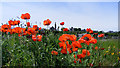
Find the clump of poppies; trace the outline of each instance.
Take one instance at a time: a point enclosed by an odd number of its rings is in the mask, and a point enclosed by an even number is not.
[[[83,47],[81,44],[83,43],[89,46],[91,44],[96,44],[97,43],[97,39],[94,38],[92,34],[95,34],[93,32],[94,31],[89,28],[86,29],[87,33],[82,36],[82,37],[78,39],[78,42],[77,39],[76,35],[64,34],[63,35],[59,37],[59,42],[60,40],[59,45],[60,49],[61,47],[61,53],[64,54],[70,54],[76,52],[78,52],[78,49]],[[89,50],[85,49],[82,49],[82,53],[81,54],[77,54],[77,59],[75,56],[76,54],[74,54],[74,58],[75,58],[74,63],[77,63],[78,60],[80,64],[81,63],[83,62],[80,60],[87,56],[90,56],[91,55]],[[105,36],[103,34],[99,34],[101,35],[99,36],[96,32],[96,36],[97,34],[100,38],[101,37]],[[68,31],[68,29],[66,28],[64,29],[62,30],[64,31]],[[98,48],[96,45],[95,50],[98,50]],[[73,43],[69,44],[69,42],[70,41]],[[92,47],[93,49],[93,46]]]

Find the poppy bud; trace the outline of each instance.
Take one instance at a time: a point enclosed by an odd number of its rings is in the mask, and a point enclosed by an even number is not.
[[[80,58],[79,63],[83,63],[82,62]]]
[[[98,47],[96,45],[95,50],[98,50]]]
[[[66,29],[63,29],[63,31],[68,31],[68,28],[64,28]]]
[[[54,55],[58,55],[58,52],[56,51],[52,51],[51,54]]]
[[[93,65],[94,64],[90,63],[90,67],[93,67]]]
[[[74,57],[75,59],[75,54]]]
[[[74,63],[76,63],[76,60],[74,60]]]
[[[101,48],[101,50],[104,50],[106,48]]]

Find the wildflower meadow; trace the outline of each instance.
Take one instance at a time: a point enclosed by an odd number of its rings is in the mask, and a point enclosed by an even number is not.
[[[75,32],[74,31],[72,32],[67,28],[63,25],[67,22],[62,22],[58,23],[60,24],[62,28],[61,31],[55,29],[55,27],[52,31],[49,27],[50,24],[53,23],[51,19],[47,19],[42,22],[43,25],[46,26],[46,29],[41,27],[42,26],[35,25],[31,25],[31,21],[30,23],[29,18],[30,20],[32,15],[28,14],[30,13],[23,13],[25,14],[21,14],[20,19],[24,20],[25,27],[22,27],[21,20],[15,19],[14,20],[10,20],[5,24],[2,25],[0,29],[0,31],[2,39],[2,67],[13,66],[20,66],[18,67],[25,66],[38,66],[42,67],[43,66],[47,67],[52,66],[52,67],[61,66],[85,66],[89,67],[106,66],[120,66],[120,51],[119,46],[118,39],[104,39],[105,35],[104,33],[96,32],[90,28],[86,28],[85,33],[80,37],[76,35],[79,35]]]

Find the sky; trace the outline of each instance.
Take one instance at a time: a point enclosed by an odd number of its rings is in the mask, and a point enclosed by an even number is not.
[[[2,2],[118,2],[120,0],[0,0]]]
[[[68,28],[72,27],[84,29],[88,28],[92,28],[90,29],[101,31],[101,30],[106,32],[111,30],[112,31],[118,31],[118,2],[4,2],[0,3],[0,8],[1,12],[0,15],[0,20],[2,23],[6,23],[11,19],[17,19],[17,15],[18,17],[22,16],[20,15],[26,13],[30,13],[31,17],[30,22],[31,23],[34,25],[38,25],[38,26],[43,28],[47,27],[43,25],[43,21],[47,19],[50,19],[52,22],[50,26],[54,26],[55,22],[57,23],[57,26],[60,26],[60,22],[65,22],[65,23],[64,27]],[[21,19],[20,19],[22,23],[25,23],[25,21]],[[35,23],[36,21],[37,23],[37,24]]]

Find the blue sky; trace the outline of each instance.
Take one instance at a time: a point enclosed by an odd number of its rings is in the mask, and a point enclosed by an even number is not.
[[[60,26],[59,23],[63,21],[64,22],[65,22],[64,28],[65,27],[69,28],[73,26],[74,27],[81,28],[83,29],[90,28],[94,30],[99,30],[107,31],[111,30],[114,31],[118,31],[118,2],[3,2],[2,4],[1,2],[2,7],[1,11],[2,13],[0,18],[2,23],[6,23],[9,19],[13,18],[17,19],[16,18],[18,15],[20,18],[21,14],[28,12],[29,14],[30,12],[31,18],[29,21],[33,24],[37,24],[35,23],[37,20],[38,25],[44,28],[46,27],[43,25],[43,21],[47,19],[50,19],[52,22],[50,26],[53,26],[55,22]],[[23,20],[22,20],[23,22],[25,21]],[[41,21],[41,25],[40,23]]]

